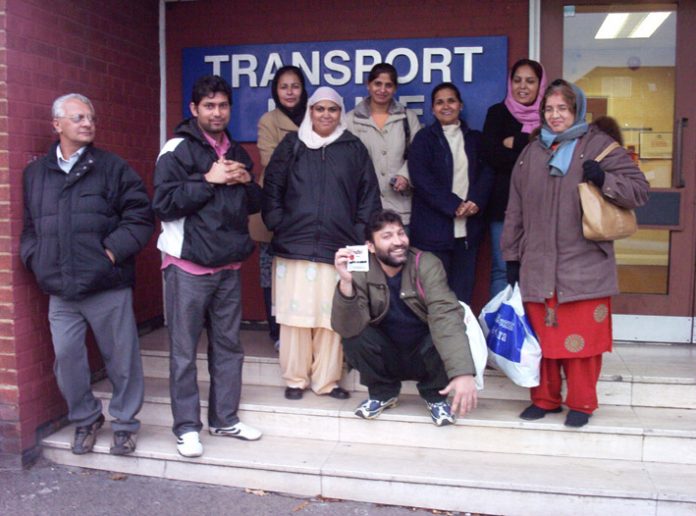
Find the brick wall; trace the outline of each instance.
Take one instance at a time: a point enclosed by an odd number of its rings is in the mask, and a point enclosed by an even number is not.
[[[0,454],[25,454],[36,445],[36,429],[66,413],[52,373],[53,355],[47,320],[47,297],[38,290],[32,277],[23,267],[18,256],[22,211],[22,171],[28,162],[44,153],[54,139],[50,125],[50,104],[56,96],[69,92],[81,92],[92,99],[98,118],[96,144],[122,156],[139,172],[151,194],[153,165],[159,144],[158,0],[127,0],[116,2],[93,0],[0,0]],[[135,309],[140,322],[161,315],[161,280],[158,272],[159,256],[152,241],[138,259]]]
[[[199,0],[195,2],[167,3],[167,125],[170,132],[180,119],[182,94],[189,96],[191,92],[182,92],[182,49],[189,47],[223,45],[321,41],[506,35],[509,42],[508,52],[510,64],[527,55],[528,45],[528,0],[481,1],[477,0],[433,0],[411,1],[387,0],[380,2],[361,0],[326,0],[319,2],[312,0],[296,0],[291,3],[275,0],[260,2],[238,2],[232,7],[224,0]],[[257,278],[258,270],[256,257],[252,256],[243,267],[243,318],[263,319],[262,300]],[[488,245],[483,245],[479,257],[479,274],[472,305],[478,310],[487,300],[490,254]],[[254,144],[244,144],[251,156],[259,158]],[[261,166],[256,160],[256,171]],[[255,120],[248,123],[256,125]]]

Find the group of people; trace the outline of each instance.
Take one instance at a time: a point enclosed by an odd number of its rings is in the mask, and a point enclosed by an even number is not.
[[[88,98],[75,94],[59,97],[53,105],[53,126],[60,139],[45,157],[29,165],[24,174],[25,213],[21,257],[50,297],[49,318],[56,358],[55,373],[76,427],[73,453],[89,453],[104,421],[101,404],[91,393],[84,340],[87,325],[92,326],[114,390],[109,410],[114,419],[112,454],[129,454],[135,449],[136,415],[143,401],[143,381],[131,295],[134,256],[148,241],[154,228],[153,213],[162,221],[158,242],[165,281],[165,312],[170,342],[170,395],[178,453],[189,458],[202,455],[200,405],[195,354],[205,328],[210,378],[208,426],[211,435],[257,440],[262,432],[238,420],[243,352],[239,336],[241,312],[240,267],[255,249],[250,233],[261,243],[261,279],[272,338],[277,342],[286,399],[301,399],[307,389],[341,400],[351,396],[340,384],[345,364],[356,369],[369,394],[354,414],[370,420],[397,403],[402,380],[414,380],[436,426],[448,425],[477,406],[475,374],[460,302],[471,302],[478,249],[488,228],[493,252],[491,295],[519,281],[528,316],[543,348],[540,386],[531,390],[532,403],[519,417],[535,420],[568,405],[567,426],[583,426],[597,407],[596,387],[603,352],[611,350],[611,296],[618,292],[612,243],[584,239],[577,185],[585,180],[594,183],[608,200],[628,209],[645,203],[649,183],[623,148],[612,150],[600,164],[594,160],[613,139],[585,121],[586,99],[579,87],[560,79],[548,84],[542,65],[523,58],[512,67],[505,100],[489,108],[483,132],[468,128],[461,116],[463,101],[456,84],[437,84],[430,97],[435,121],[422,129],[415,113],[397,102],[398,74],[390,63],[375,64],[366,81],[368,96],[347,114],[341,96],[330,87],[319,87],[309,96],[301,69],[290,65],[279,68],[270,88],[276,107],[260,119],[258,143],[263,169],[259,179],[252,176],[252,159],[227,131],[233,102],[230,85],[218,76],[202,76],[194,85],[190,105],[192,116],[180,123],[157,159],[151,204],[136,173],[120,158],[94,147],[95,113]],[[351,268],[358,244],[367,245],[369,270]],[[561,397],[561,368],[569,384],[565,403]]]

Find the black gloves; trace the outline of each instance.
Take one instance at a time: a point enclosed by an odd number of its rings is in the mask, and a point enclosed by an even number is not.
[[[605,178],[605,173],[601,168],[599,163],[593,160],[587,160],[583,162],[583,181],[587,182],[587,181],[591,182],[596,186],[601,189],[603,186]]]
[[[519,282],[520,276],[520,261],[506,261],[506,270],[507,280],[508,284],[514,286],[514,284]]]

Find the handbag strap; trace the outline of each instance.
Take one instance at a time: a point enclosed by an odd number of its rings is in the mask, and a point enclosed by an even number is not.
[[[622,147],[621,146],[618,142],[614,141],[608,145],[594,160],[595,161],[599,163],[600,162],[612,151],[616,148]]]
[[[421,256],[423,253],[422,251],[418,251],[415,258],[416,272],[416,286],[417,292],[424,302],[426,301],[425,293],[420,280],[419,265]]]

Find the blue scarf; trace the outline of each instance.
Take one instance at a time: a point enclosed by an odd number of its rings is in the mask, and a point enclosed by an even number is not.
[[[584,135],[588,130],[588,125],[585,121],[586,111],[586,98],[584,92],[574,84],[570,84],[576,95],[576,107],[577,105],[575,120],[572,126],[560,133],[556,133],[551,130],[544,118],[540,138],[543,145],[549,148],[555,143],[560,143],[553,153],[549,161],[550,175],[557,176],[564,176],[567,174],[578,138]]]

